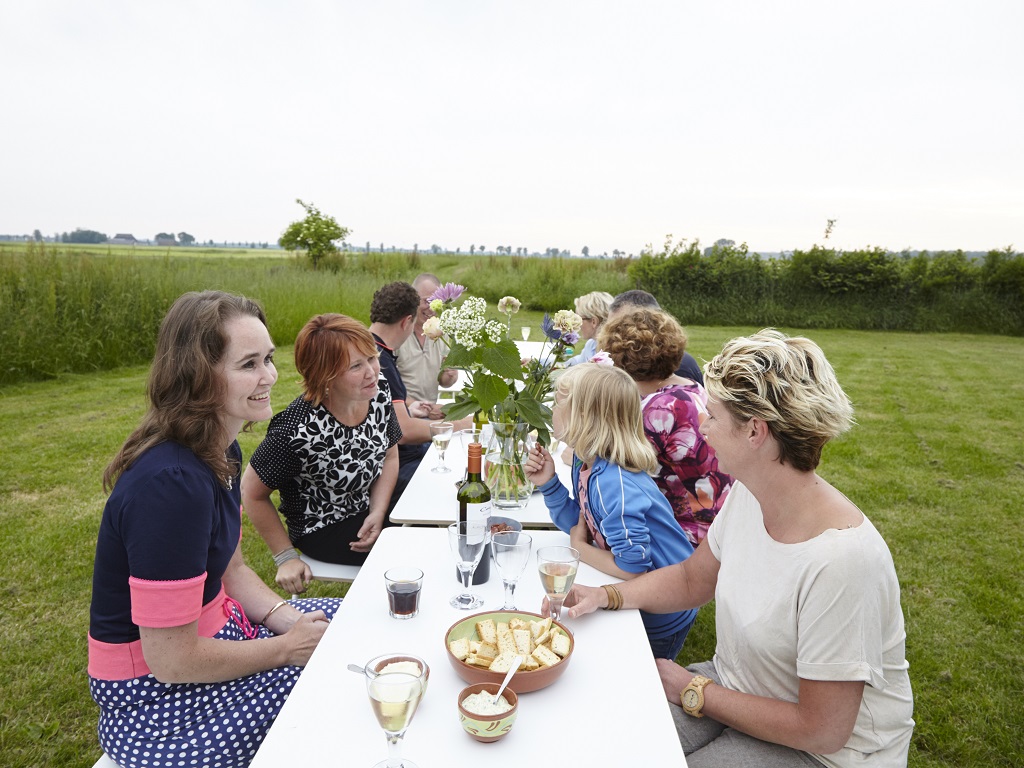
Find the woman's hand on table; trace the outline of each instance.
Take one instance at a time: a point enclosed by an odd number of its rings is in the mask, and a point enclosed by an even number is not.
[[[283,636],[288,639],[291,643],[288,653],[288,664],[299,666],[305,666],[327,628],[329,624],[323,611],[315,611],[302,614],[299,618]]]
[[[555,476],[554,460],[546,448],[537,443],[530,451],[524,469],[527,479],[538,487],[543,485]]]
[[[285,562],[278,568],[275,580],[278,586],[290,594],[294,595],[303,593],[312,579],[311,569],[305,562],[298,558],[294,558]]]
[[[662,658],[657,658],[656,662],[664,691],[669,702],[679,705],[681,692],[687,686],[694,675],[683,667],[671,660]]]
[[[607,606],[607,595],[604,589],[597,587],[589,587],[575,583],[566,596],[562,607],[567,609],[569,618],[577,618]],[[544,615],[549,615],[549,601],[546,596],[542,602],[542,607],[540,612]]]

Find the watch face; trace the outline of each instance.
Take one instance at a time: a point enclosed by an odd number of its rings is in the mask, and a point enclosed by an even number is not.
[[[684,707],[693,708],[697,706],[699,699],[698,692],[692,689],[688,689],[684,691],[682,698]]]

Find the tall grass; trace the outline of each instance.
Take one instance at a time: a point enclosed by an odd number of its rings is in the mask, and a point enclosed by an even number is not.
[[[624,262],[442,256],[425,256],[415,253],[345,253],[324,259],[321,269],[313,272],[302,258],[285,255],[215,255],[202,251],[186,254],[166,249],[56,247],[31,244],[0,248],[0,384],[49,378],[61,373],[101,370],[151,359],[159,323],[173,301],[186,291],[216,289],[244,294],[261,301],[268,314],[271,333],[280,345],[290,343],[312,314],[345,309],[356,318],[367,323],[373,292],[388,281],[413,279],[420,271],[432,271],[445,280],[461,281],[492,302],[515,291],[528,308],[553,310],[572,306],[572,298],[598,288],[615,292],[629,286]]]

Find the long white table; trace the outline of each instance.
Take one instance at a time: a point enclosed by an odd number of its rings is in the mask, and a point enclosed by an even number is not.
[[[456,484],[463,479],[467,464],[466,450],[461,443],[460,437],[456,435],[452,439],[446,452],[445,463],[453,470],[448,473],[435,473],[431,471],[438,463],[437,453],[431,446],[389,517],[392,523],[403,525],[447,525],[456,521],[458,516],[457,491]],[[522,522],[525,528],[555,528],[540,492],[535,491],[524,508],[517,510],[492,509],[492,514],[514,518]],[[571,468],[562,461],[560,456],[555,456],[556,473],[567,488],[571,488]]]
[[[575,651],[563,676],[548,688],[521,695],[517,720],[509,735],[495,744],[478,744],[460,728],[456,703],[458,692],[466,685],[448,664],[444,644],[446,629],[469,613],[450,608],[447,600],[460,590],[445,530],[429,528],[388,528],[381,534],[338,612],[253,761],[252,768],[279,768],[284,765],[369,767],[387,756],[386,740],[371,711],[362,676],[346,670],[347,663],[361,664],[381,653],[411,653],[425,659],[431,670],[428,689],[403,742],[402,753],[421,768],[464,766],[686,765],[638,612],[598,612],[577,620],[561,619],[575,635]],[[392,620],[388,613],[383,571],[398,564],[414,565],[425,572],[419,616],[407,621]],[[518,609],[538,612],[543,595],[533,556],[515,594]],[[503,588],[494,568],[489,583],[473,587],[486,601],[481,611],[501,609]],[[568,543],[568,536],[556,531],[530,531],[534,547]],[[598,585],[615,580],[581,563],[577,580]]]

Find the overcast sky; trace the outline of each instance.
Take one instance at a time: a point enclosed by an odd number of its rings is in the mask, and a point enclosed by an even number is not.
[[[294,199],[312,202],[352,230],[350,243],[454,248],[475,245],[635,252],[670,235],[709,245],[721,237],[747,243],[754,252],[801,248],[822,242],[827,219],[834,219],[833,246],[983,250],[1024,245],[1024,6],[1022,0],[796,0],[540,1],[426,0],[422,2],[271,0],[220,1],[0,0],[0,233],[61,232],[78,227],[151,239],[159,231],[187,231],[200,240],[276,241],[289,222],[304,215]]]

